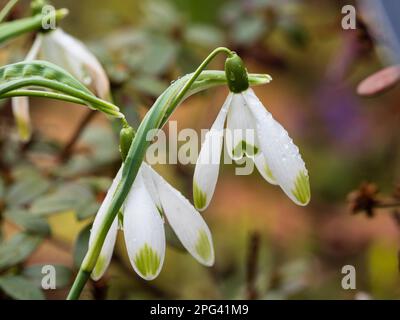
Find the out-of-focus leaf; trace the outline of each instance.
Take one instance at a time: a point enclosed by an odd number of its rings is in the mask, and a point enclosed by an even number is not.
[[[42,197],[33,202],[30,210],[34,215],[44,216],[73,210],[78,216],[82,210],[84,216],[88,215],[88,211],[94,210],[93,205],[96,201],[94,194],[89,187],[76,183],[62,184],[55,192]]]
[[[56,286],[56,289],[64,288],[70,284],[72,273],[71,269],[66,266],[62,265],[51,265],[55,268],[56,278],[55,282]],[[40,287],[44,275],[42,272],[44,265],[35,265],[26,268],[22,271],[22,275],[32,281],[36,286]]]
[[[261,36],[265,30],[266,26],[263,19],[259,17],[251,16],[252,17],[246,16],[238,20],[234,26],[232,33],[232,36],[235,42],[239,44],[250,44],[257,40]]]
[[[28,232],[37,233],[45,236],[50,234],[50,227],[46,220],[40,217],[32,215],[29,211],[17,209],[9,209],[4,214],[6,218],[23,228]]]
[[[282,24],[283,31],[285,32],[287,37],[291,44],[295,46],[300,48],[304,48],[307,44],[308,39],[308,35],[306,31],[303,26],[300,25],[292,22],[290,22]]]
[[[150,95],[154,97],[158,97],[168,86],[166,83],[153,76],[148,76],[144,75],[137,78],[133,78],[130,82],[130,84],[134,86],[137,90],[141,91],[142,93]]]
[[[33,283],[23,277],[19,276],[5,276],[0,278],[0,286],[1,290],[5,292],[9,296],[14,299],[21,300],[43,300],[44,298],[43,292]]]
[[[90,235],[90,231],[93,224],[89,224],[81,230],[79,234],[75,243],[74,252],[74,265],[78,268],[79,268],[81,264],[88,249],[88,244]]]
[[[89,148],[88,152],[83,155],[80,154],[73,157],[71,159],[67,164],[59,168],[55,173],[63,177],[75,176],[81,174],[86,174],[95,170],[102,166],[107,165],[120,158],[118,147],[118,142],[116,137],[110,129],[97,126],[93,126],[86,129],[83,133],[81,143]]]
[[[110,186],[112,182],[112,179],[108,177],[100,177],[92,176],[90,177],[84,177],[80,179],[78,179],[78,183],[86,185],[92,189],[96,192],[103,192],[107,191]]]
[[[153,35],[150,33],[147,34],[147,44],[143,47],[140,55],[133,56],[130,54],[126,56],[130,59],[125,62],[133,69],[146,74],[158,75],[166,71],[174,60],[176,56],[177,50],[177,45],[170,39],[166,37],[159,35]]]
[[[15,265],[25,260],[37,247],[41,243],[43,239],[41,236],[26,234],[28,233],[19,233],[6,242],[3,241],[0,245],[0,269],[4,269]]]
[[[89,203],[76,212],[77,218],[79,220],[83,220],[88,218],[96,214],[101,204],[97,202],[93,202]]]
[[[224,36],[222,32],[218,29],[212,26],[208,25],[190,25],[186,30],[185,36],[185,40],[190,43],[197,45],[200,45],[208,47],[214,47],[221,46],[222,43],[224,43]]]
[[[398,249],[396,245],[381,242],[373,244],[368,251],[367,255],[369,270],[369,283],[372,296],[382,299],[386,299],[390,297],[390,293],[398,287],[397,283],[399,274],[397,256]]]
[[[10,186],[5,198],[6,202],[9,206],[17,206],[26,204],[39,196],[48,190],[50,183],[38,173],[31,169],[26,169],[16,177],[16,182]]]
[[[167,1],[157,0],[152,0],[143,2],[144,6],[143,10],[145,22],[145,24],[148,27],[160,30],[160,31],[167,32],[175,27],[179,21],[182,21],[179,13],[172,4]]]

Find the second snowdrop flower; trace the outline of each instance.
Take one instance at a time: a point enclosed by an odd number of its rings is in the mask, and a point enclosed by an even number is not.
[[[250,157],[254,162],[261,175],[269,182],[280,186],[285,193],[298,205],[307,205],[310,199],[310,192],[308,171],[297,147],[284,128],[276,121],[268,110],[263,105],[249,86],[247,78],[247,72],[239,56],[235,55],[227,59],[225,67],[230,92],[209,132],[207,133],[196,164],[193,183],[194,202],[197,209],[202,210],[207,208],[213,195],[218,177],[220,160],[223,144],[225,122],[227,128],[225,136],[225,141],[228,153],[233,160],[239,160],[245,156]]]
[[[164,259],[166,243],[164,224],[169,224],[184,247],[197,261],[206,266],[211,266],[214,262],[214,252],[212,239],[210,231],[200,214],[180,192],[175,189],[148,165],[143,162],[122,209],[124,236],[129,258],[133,268],[139,276],[146,280],[151,280],[157,277],[161,270]],[[117,215],[108,232],[100,254],[91,276],[95,280],[100,279],[110,263],[116,239],[118,227],[118,217]],[[94,240],[103,220],[119,182],[121,179],[122,167],[113,182],[94,221],[89,242],[89,246],[93,245]]]
[[[25,60],[30,61],[40,58],[53,63],[67,70],[81,82],[96,93],[101,99],[110,100],[110,85],[106,73],[97,58],[88,50],[84,44],[59,28],[56,30],[37,35],[33,44]],[[12,99],[13,113],[16,121],[20,138],[24,142],[29,141],[31,134],[31,129],[29,111],[29,97],[16,97]]]

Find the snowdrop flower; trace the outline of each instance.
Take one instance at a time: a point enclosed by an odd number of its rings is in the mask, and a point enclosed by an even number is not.
[[[98,60],[86,47],[83,43],[63,31],[59,28],[55,30],[45,33],[39,33],[36,38],[25,60],[30,61],[39,58],[53,63],[67,70],[76,78],[89,88],[94,91],[96,95],[103,99],[110,100],[110,85],[106,73]],[[12,99],[13,112],[17,125],[19,134],[22,141],[28,141],[31,136],[29,110],[29,102],[28,97],[16,97]]]
[[[226,122],[225,142],[228,153],[233,160],[239,160],[245,156],[252,158],[258,170],[264,179],[273,184],[279,185],[286,194],[297,204],[303,206],[309,203],[310,198],[309,175],[297,147],[289,136],[287,132],[273,117],[260,101],[248,84],[247,73],[240,58],[236,55],[232,58],[228,59],[225,66],[230,92],[210,130],[205,137],[195,169],[193,184],[194,203],[197,209],[202,210],[207,208],[213,195],[218,177],[220,160],[224,137],[224,127]]]
[[[126,246],[131,263],[136,273],[145,280],[151,280],[157,277],[161,270],[164,260],[166,241],[164,229],[164,223],[169,223],[178,238],[186,249],[197,261],[206,266],[211,266],[214,262],[214,255],[213,244],[210,230],[201,216],[185,197],[168,183],[147,164],[143,162],[122,209],[123,213],[123,229]],[[97,280],[101,278],[110,263],[116,239],[118,227],[118,215],[110,227],[95,267],[91,274],[92,279]],[[118,184],[121,179],[122,167],[121,167],[110,188],[97,214],[93,224],[89,241],[89,246],[91,246],[103,220]]]

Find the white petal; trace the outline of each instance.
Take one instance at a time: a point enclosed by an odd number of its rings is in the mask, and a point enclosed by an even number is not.
[[[262,153],[260,151],[258,155],[254,157],[254,162],[258,170],[264,179],[270,183],[274,185],[278,184],[277,183],[267,162],[266,159]]]
[[[163,264],[165,252],[165,241],[164,222],[153,200],[145,186],[142,175],[140,170],[137,176],[130,192],[125,202],[124,215],[124,235],[130,261],[134,269],[139,276],[146,280],[151,280],[157,277],[161,270]]]
[[[152,168],[148,166],[148,170],[151,171],[162,203],[163,211],[170,225],[186,250],[198,261],[203,265],[210,266],[214,264],[214,251],[211,233],[207,225],[201,215],[181,193],[174,188],[159,175]]]
[[[162,211],[162,207],[157,188],[154,181],[152,171],[154,170],[149,170],[150,166],[147,163],[143,162],[140,169],[143,179],[144,184],[151,197],[157,208],[160,212]]]
[[[11,99],[13,115],[16,122],[17,127],[19,136],[22,142],[26,142],[30,140],[31,134],[31,124],[29,112],[29,97],[14,97]]]
[[[110,263],[116,239],[118,227],[118,217],[116,217],[111,226],[105,240],[97,262],[95,267],[91,275],[92,279],[96,281],[102,277]],[[90,236],[89,241],[89,247],[92,245],[110,205],[115,191],[121,179],[122,173],[122,166],[118,172],[112,183],[100,208],[96,216],[92,227]]]
[[[287,131],[279,124],[265,108],[256,96],[252,89],[248,89],[244,94],[246,100],[249,107],[253,114],[257,124],[256,127],[261,150],[264,155],[272,174],[276,181],[287,195],[298,205],[307,205],[310,199],[310,193],[308,172],[302,159],[298,149],[294,144],[292,140],[288,135]]]
[[[224,125],[230,105],[234,94],[230,93],[227,98],[210,130],[206,135],[195,168],[193,183],[193,188],[194,204],[198,210],[205,210],[208,206],[215,190],[219,172],[220,160],[222,151],[223,139],[223,133]]]
[[[87,86],[92,88],[101,99],[109,99],[110,87],[108,78],[103,68],[97,59],[87,48],[83,43],[65,32],[58,27],[55,31],[49,32],[44,35],[43,38],[42,50],[43,58],[64,68],[70,72],[83,83]]]
[[[227,150],[232,159],[239,160],[246,156],[252,157],[258,153],[259,149],[256,132],[255,131],[255,122],[253,116],[246,105],[246,102],[242,94],[234,94],[228,114],[227,119],[226,142]]]

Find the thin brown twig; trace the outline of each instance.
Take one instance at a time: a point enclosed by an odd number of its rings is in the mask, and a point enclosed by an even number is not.
[[[247,298],[250,300],[254,300],[258,298],[258,292],[256,288],[256,283],[258,271],[259,250],[260,248],[260,234],[257,232],[253,232],[250,236],[249,243],[247,261],[246,279],[247,293]]]
[[[84,130],[96,114],[96,110],[90,110],[81,121],[74,133],[67,144],[65,146],[61,153],[60,152],[59,158],[61,162],[64,162],[68,160],[72,153],[72,150]]]

